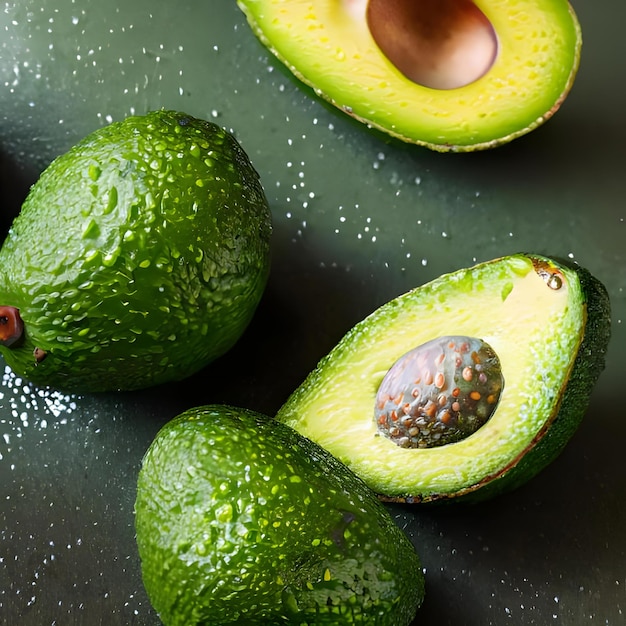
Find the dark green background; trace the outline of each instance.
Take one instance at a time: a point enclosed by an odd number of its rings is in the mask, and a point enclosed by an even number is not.
[[[560,458],[526,487],[482,506],[429,509],[391,507],[421,553],[427,577],[427,599],[417,622],[424,625],[623,624],[626,605],[626,504],[624,372],[621,351],[626,345],[626,179],[623,147],[626,143],[626,45],[623,35],[626,7],[622,0],[578,0],[574,3],[584,32],[583,59],[575,87],[561,110],[545,126],[499,150],[468,155],[444,155],[390,141],[325,105],[287,73],[255,39],[233,0],[171,2],[129,1],[13,0],[0,11],[0,226],[5,233],[29,186],[50,160],[95,128],[128,115],[166,106],[210,119],[234,131],[260,173],[275,216],[274,267],[267,294],[249,331],[231,353],[185,383],[132,394],[77,398],[34,388],[6,371],[0,382],[0,623],[26,625],[158,625],[143,589],[133,534],[133,493],[141,457],[160,425],[187,407],[208,402],[224,402],[272,413],[348,328],[383,302],[442,273],[508,253],[530,251],[573,258],[605,282],[613,301],[614,333],[606,369],[594,393],[585,422]]]

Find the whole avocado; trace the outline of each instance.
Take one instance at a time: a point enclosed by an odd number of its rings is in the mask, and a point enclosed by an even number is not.
[[[190,409],[164,425],[148,448],[138,477],[135,507],[135,528],[144,584],[151,602],[165,626],[203,626],[296,624],[300,626],[331,625],[409,626],[424,598],[424,576],[418,556],[411,542],[373,492],[342,463],[296,431],[268,417],[246,409],[221,405],[209,405]]]
[[[189,376],[228,350],[245,330],[263,293],[269,271],[271,215],[257,172],[233,135],[214,124],[180,112],[159,110],[99,128],[51,163],[32,188],[0,251],[0,351],[11,368],[18,374],[38,384],[74,391],[87,392],[140,388]]]

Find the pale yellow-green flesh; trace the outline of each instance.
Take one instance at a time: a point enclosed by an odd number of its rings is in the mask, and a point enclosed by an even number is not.
[[[518,460],[554,416],[584,331],[585,313],[578,278],[573,271],[560,267],[564,280],[562,289],[552,290],[525,256],[515,256],[447,275],[388,303],[355,327],[322,362],[279,412],[278,418],[328,449],[365,480],[375,491],[388,496],[429,496],[457,493],[499,474]],[[504,387],[497,409],[486,425],[461,442],[428,449],[403,449],[378,433],[374,420],[375,395],[384,375],[397,359],[409,350],[431,339],[445,335],[463,335],[481,338],[493,347],[501,359]]]
[[[498,54],[495,63],[483,77],[467,86],[450,90],[431,89],[410,81],[385,57],[370,34],[364,15],[365,2],[361,0],[237,0],[253,29],[266,46],[302,80],[316,89],[317,93],[359,119],[398,137],[437,149],[478,149],[509,140],[531,130],[551,116],[571,87],[579,62],[582,30],[567,0],[474,0],[477,6],[491,22],[498,39]]]

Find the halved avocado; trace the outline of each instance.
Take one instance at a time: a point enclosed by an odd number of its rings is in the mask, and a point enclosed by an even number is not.
[[[604,286],[583,268],[538,255],[519,254],[490,261],[440,277],[385,304],[353,328],[321,362],[281,408],[276,418],[313,440],[344,462],[384,499],[409,502],[433,501],[452,498],[482,499],[521,485],[554,459],[574,433],[587,408],[592,387],[602,370],[610,332],[610,303]]]
[[[529,132],[552,116],[570,91],[579,66],[582,41],[580,24],[568,0],[323,0],[237,0],[257,36],[299,79],[315,89],[316,93],[355,118],[400,139],[440,151],[468,151],[494,147]]]

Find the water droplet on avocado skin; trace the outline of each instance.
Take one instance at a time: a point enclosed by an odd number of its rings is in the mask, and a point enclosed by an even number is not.
[[[90,164],[88,168],[88,175],[91,180],[95,182],[98,180],[101,174],[101,170],[99,166],[94,164]]]

